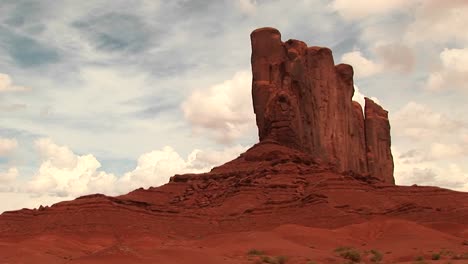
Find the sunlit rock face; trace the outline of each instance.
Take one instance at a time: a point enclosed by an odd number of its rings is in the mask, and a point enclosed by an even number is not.
[[[306,43],[298,40],[290,40],[282,42],[280,32],[273,28],[260,28],[251,33],[252,54],[251,59],[253,76],[252,93],[260,141],[272,140],[286,146],[306,152],[322,162],[333,164],[337,171],[350,171],[363,175],[371,175],[387,183],[394,184],[393,173],[393,160],[390,148],[390,127],[386,111],[371,100],[366,99],[365,116],[359,103],[351,101],[354,93],[353,78],[353,68],[349,65],[343,64],[335,65],[331,50],[323,47],[308,47]]]

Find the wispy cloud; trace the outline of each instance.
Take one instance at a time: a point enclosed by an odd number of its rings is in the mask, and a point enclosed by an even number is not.
[[[9,75],[0,73],[0,93],[5,92],[10,92],[27,91],[31,89],[25,87],[14,85],[10,76]]]
[[[0,136],[0,157],[3,156],[10,154],[13,151],[17,148],[18,144],[15,138],[1,138]]]

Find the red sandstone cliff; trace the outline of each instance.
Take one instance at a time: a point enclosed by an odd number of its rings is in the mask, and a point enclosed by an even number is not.
[[[430,258],[432,252],[439,252],[442,248],[452,251],[455,257],[467,248],[461,243],[468,238],[468,194],[434,187],[400,186],[369,182],[372,178],[337,173],[322,165],[316,164],[310,154],[263,140],[236,159],[203,174],[175,175],[169,183],[156,188],[138,189],[122,196],[89,195],[36,210],[26,209],[0,214],[0,263],[50,264],[153,263],[220,263],[247,264],[260,263],[246,252],[252,249],[264,250],[269,255],[288,255],[288,264],[303,264],[312,259],[322,263],[344,263],[344,260],[334,254],[335,249],[344,245],[355,247],[362,253],[376,248],[385,254],[384,263],[408,263],[421,253]],[[275,235],[277,229],[283,229],[284,237]]]
[[[393,164],[390,149],[390,129],[386,111],[370,100],[366,98],[365,119],[361,106],[351,100],[353,92],[352,67],[348,65],[334,66],[330,50],[316,47],[308,48],[304,42],[292,40],[282,44],[278,30],[268,28],[254,31],[252,35],[253,93],[254,105],[261,142],[255,145],[237,158],[206,173],[176,175],[165,185],[147,189],[140,188],[125,195],[110,197],[100,194],[90,195],[44,207],[7,212],[0,215],[0,263],[51,264],[75,263],[84,264],[111,263],[115,264],[138,263],[209,263],[274,263],[270,256],[287,256],[287,264],[320,263],[341,263],[349,261],[336,254],[336,247],[351,246],[361,253],[365,263],[375,262],[368,253],[377,249],[385,253],[383,263],[409,263],[417,256],[431,258],[435,252],[441,252],[441,259],[466,264],[468,239],[468,194],[435,187],[407,186],[393,186]],[[336,169],[351,170],[356,173],[337,173]],[[261,256],[249,254],[255,248]],[[369,172],[380,180],[365,174]]]
[[[365,122],[365,129],[367,152],[367,156],[369,171],[372,175],[379,175],[384,182],[394,184],[395,182],[393,175],[393,171],[394,167],[392,154],[390,148],[391,144],[390,127],[388,117],[388,112],[371,100],[365,97],[365,113],[366,117]]]
[[[351,171],[363,175],[369,174],[387,183],[394,184],[393,173],[393,162],[390,147],[390,128],[386,111],[370,100],[366,100],[366,116],[363,115],[360,105],[352,100],[354,92],[353,79],[353,69],[350,65],[340,64],[335,66],[331,50],[323,47],[308,47],[304,42],[296,40],[281,41],[281,33],[273,28],[261,28],[251,32],[252,55],[251,59],[253,76],[252,93],[260,141],[268,139],[293,148],[304,151],[323,162],[333,164],[338,171]]]

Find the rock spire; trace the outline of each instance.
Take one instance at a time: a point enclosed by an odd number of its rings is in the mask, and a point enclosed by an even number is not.
[[[390,127],[387,111],[367,97],[364,114],[359,103],[352,101],[354,91],[352,66],[345,64],[335,65],[331,50],[323,47],[308,47],[306,43],[292,39],[282,43],[280,31],[273,28],[260,28],[251,33],[252,54],[251,59],[253,76],[252,91],[253,101],[260,141],[269,139],[289,147],[303,151],[324,162],[333,164],[338,171],[351,171],[363,175],[371,175],[389,184],[394,184],[393,171],[393,160],[390,148]]]

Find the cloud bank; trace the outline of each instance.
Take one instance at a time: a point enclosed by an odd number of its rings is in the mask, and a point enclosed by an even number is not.
[[[182,108],[185,117],[193,126],[195,133],[213,133],[216,140],[222,143],[231,143],[240,137],[247,131],[255,126],[255,118],[252,109],[251,88],[252,76],[250,72],[246,71],[240,71],[235,73],[232,78],[223,82],[204,89],[195,89],[182,104]]]

